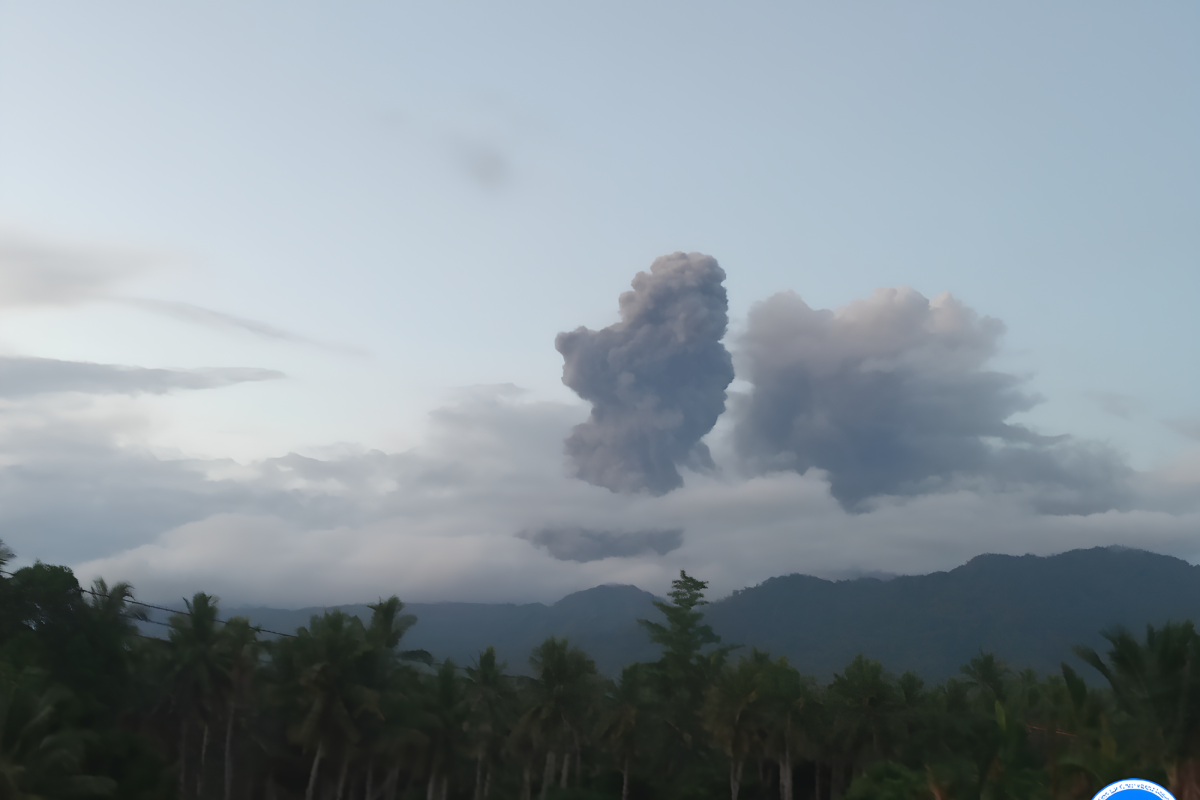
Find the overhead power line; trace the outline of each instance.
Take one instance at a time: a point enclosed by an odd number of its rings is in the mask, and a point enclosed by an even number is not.
[[[128,598],[118,598],[123,602],[170,613],[192,616],[191,612],[168,608],[138,601]],[[291,638],[298,638],[296,634],[292,634],[274,631],[258,627],[259,632]],[[97,597],[102,597],[106,599],[113,599],[111,596],[80,587],[81,591]],[[142,621],[163,626],[171,627],[169,622],[147,619]],[[0,568],[0,573],[12,577],[16,574]],[[214,621],[221,624],[230,624],[228,620],[216,619]]]

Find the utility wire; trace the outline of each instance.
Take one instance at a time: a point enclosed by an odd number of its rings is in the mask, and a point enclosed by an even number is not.
[[[192,616],[190,612],[173,609],[137,601],[130,598],[121,598],[122,602],[128,603],[171,613]],[[292,638],[298,638],[295,634],[291,634],[269,630],[259,627],[259,632]],[[102,597],[106,599],[112,599],[110,595],[101,594],[92,590],[80,587],[81,591],[97,597]],[[171,623],[147,619],[141,621],[169,627]],[[0,573],[11,577],[15,576],[15,573],[0,569]],[[227,620],[215,619],[214,621],[223,624],[229,624]]]

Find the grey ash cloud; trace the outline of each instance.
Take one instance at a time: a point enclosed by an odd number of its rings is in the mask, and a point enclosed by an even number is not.
[[[283,373],[272,370],[255,368],[222,368],[198,370],[169,370],[28,357],[0,357],[0,397],[11,398],[61,392],[77,392],[89,394],[162,394],[176,390],[194,390],[216,388],[241,383],[283,378]]]
[[[1022,389],[1022,379],[986,368],[1005,329],[999,320],[980,316],[946,293],[930,301],[910,288],[876,290],[871,297],[835,311],[812,309],[793,292],[780,293],[752,307],[747,330],[738,342],[738,373],[754,386],[739,402],[734,436],[738,451],[757,471],[825,469],[834,496],[847,510],[866,510],[868,499],[881,495],[916,495],[967,484],[1010,490],[1023,486],[1036,493],[1035,506],[1048,513],[1083,513],[1117,507],[1123,502],[1128,467],[1105,447],[1037,434],[1007,420],[1015,414],[1031,409],[1040,400]]]
[[[634,557],[652,553],[664,555],[678,549],[682,544],[683,531],[679,529],[620,532],[594,530],[578,527],[557,527],[517,533],[517,537],[528,541],[535,546],[544,549],[554,558],[561,561],[587,562],[616,557],[621,558]]]
[[[584,327],[557,336],[555,346],[564,357],[563,383],[593,405],[589,419],[575,428],[564,444],[578,478],[616,492],[647,491],[658,496],[683,485],[678,466],[711,470],[712,457],[700,439],[710,431],[725,408],[727,388],[734,376],[732,358],[721,342],[728,326],[725,274],[713,257],[679,252],[656,259],[648,272],[639,272],[619,301],[621,321],[596,332]]]

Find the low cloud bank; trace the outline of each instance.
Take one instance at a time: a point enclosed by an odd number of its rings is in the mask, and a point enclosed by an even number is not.
[[[511,390],[479,390],[432,414],[427,443],[402,455],[368,451],[324,459],[294,455],[239,467],[237,477],[220,477],[229,465],[193,463],[177,467],[178,508],[186,508],[192,519],[77,566],[81,575],[131,580],[146,598],[171,599],[199,590],[219,593],[226,601],[298,606],[361,601],[394,592],[411,601],[554,601],[569,592],[605,583],[628,583],[662,594],[681,567],[712,582],[713,597],[776,575],[796,572],[839,577],[858,572],[922,573],[951,568],[982,552],[1046,555],[1079,547],[1122,544],[1196,560],[1200,552],[1194,533],[1200,528],[1197,476],[1172,496],[1191,498],[1189,506],[1168,512],[1152,507],[1083,515],[1049,516],[1036,512],[1037,493],[1027,486],[949,490],[923,496],[882,498],[870,513],[848,514],[831,495],[829,481],[822,471],[777,471],[747,478],[688,471],[684,487],[667,495],[619,494],[565,476],[561,464],[561,439],[586,411],[562,404],[529,402]],[[37,539],[11,542],[20,556],[37,556]],[[681,530],[678,548],[665,534]],[[617,532],[642,532],[628,540]],[[635,557],[628,550],[650,544]]]

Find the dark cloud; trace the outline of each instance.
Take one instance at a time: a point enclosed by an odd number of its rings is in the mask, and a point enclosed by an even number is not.
[[[620,322],[596,332],[583,327],[557,336],[555,346],[564,358],[563,383],[594,405],[589,419],[575,428],[565,444],[578,478],[616,492],[648,491],[659,496],[681,486],[680,464],[699,469],[712,467],[711,455],[699,439],[709,432],[725,408],[726,388],[734,377],[731,356],[721,343],[727,327],[727,296],[723,283],[725,273],[711,256],[677,253],[654,260],[649,273],[639,272],[632,282],[633,290],[620,296]]]
[[[252,368],[229,368],[194,370],[169,370],[23,357],[0,357],[0,397],[11,398],[58,392],[78,392],[90,394],[161,394],[176,390],[210,389],[241,383],[276,379],[284,377],[283,373],[271,370]]]
[[[757,470],[818,468],[828,472],[832,493],[846,509],[863,510],[868,499],[880,495],[914,495],[981,481],[993,489],[1038,485],[1038,507],[1053,514],[1103,510],[1120,504],[1127,467],[1106,448],[1038,434],[1006,420],[1033,407],[1039,399],[1022,390],[1021,378],[985,369],[1005,328],[999,320],[980,316],[946,293],[931,301],[909,288],[877,290],[871,297],[836,311],[811,309],[794,292],[780,293],[752,307],[747,331],[738,341],[738,373],[754,386],[739,402],[735,432],[737,450]]]
[[[624,558],[653,553],[664,555],[677,549],[682,545],[682,529],[626,532],[599,531],[576,527],[563,527],[519,532],[517,537],[528,541],[535,546],[544,549],[554,558],[561,561],[589,562],[613,557]]]

